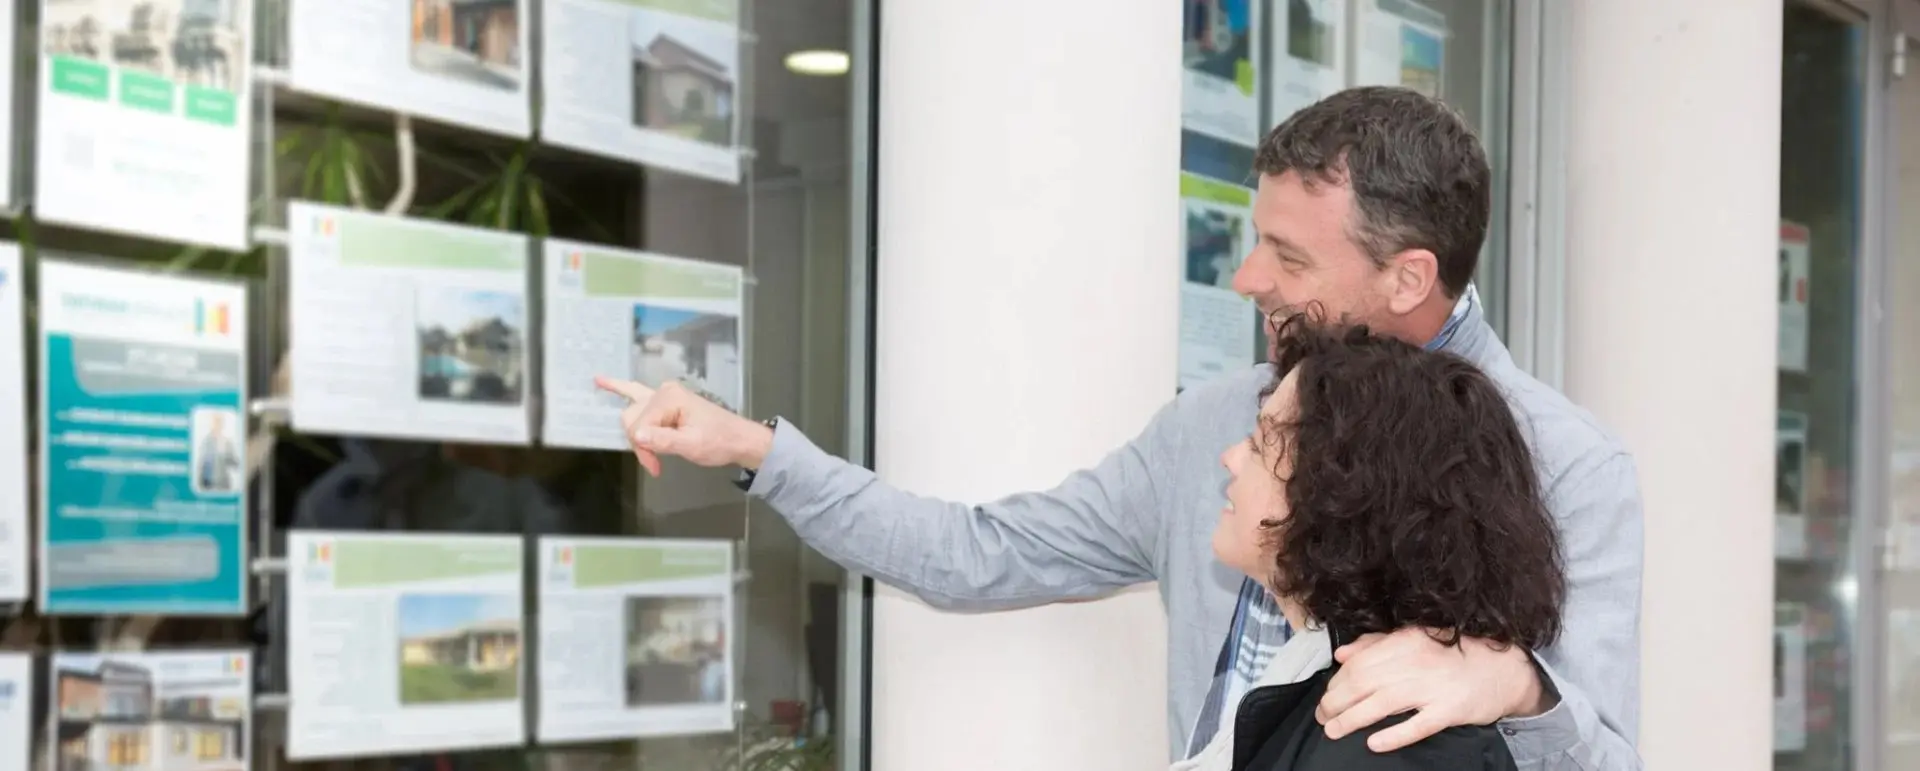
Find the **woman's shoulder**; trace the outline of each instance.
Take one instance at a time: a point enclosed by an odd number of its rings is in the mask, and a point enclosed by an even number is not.
[[[1315,731],[1291,771],[1514,771],[1516,765],[1500,732],[1494,726],[1474,726],[1452,727],[1411,746],[1390,753],[1376,753],[1367,746],[1369,737],[1404,721],[1409,715],[1400,715],[1386,719],[1371,727],[1335,740],[1327,739],[1323,731]]]

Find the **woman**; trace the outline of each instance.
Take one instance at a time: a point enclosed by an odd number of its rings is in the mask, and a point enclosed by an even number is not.
[[[1295,632],[1208,746],[1194,758],[1174,765],[1180,771],[1421,771],[1433,769],[1503,771],[1516,768],[1500,733],[1491,726],[1452,728],[1396,753],[1373,753],[1364,742],[1403,716],[1332,742],[1313,713],[1336,669],[1333,648],[1362,635],[1420,626],[1451,645],[1464,636],[1538,650],[1557,638],[1566,588],[1556,536],[1524,437],[1499,389],[1466,360],[1371,334],[1363,327],[1325,326],[1303,314],[1289,319],[1276,334],[1276,381],[1264,397],[1257,428],[1221,455],[1232,479],[1213,543],[1217,558],[1261,582],[1273,594]]]

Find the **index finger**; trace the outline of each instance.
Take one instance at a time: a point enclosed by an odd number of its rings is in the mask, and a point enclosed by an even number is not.
[[[596,387],[624,398],[634,404],[644,405],[651,399],[654,393],[653,389],[639,382],[600,376],[596,376],[594,380]]]

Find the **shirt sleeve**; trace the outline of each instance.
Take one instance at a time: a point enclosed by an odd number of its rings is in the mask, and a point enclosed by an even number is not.
[[[783,420],[775,431],[772,449],[760,466],[749,491],[783,515],[805,542],[837,563],[913,593],[931,605],[947,609],[992,610],[1042,602],[1089,598],[1154,579],[1160,560],[1163,500],[1179,453],[1181,398],[1161,409],[1138,436],[1090,468],[1073,473],[1051,490],[1013,495],[989,503],[971,505],[916,495],[887,484],[867,469],[827,454]]]
[[[1569,585],[1562,635],[1556,644],[1533,654],[1545,687],[1558,696],[1556,705],[1541,716],[1503,719],[1498,725],[1522,771],[1636,771],[1643,766],[1635,748],[1639,715],[1640,649],[1639,626],[1644,545],[1642,505],[1634,463],[1626,453],[1615,453],[1577,464],[1564,473],[1550,494],[1550,506],[1558,520]]]

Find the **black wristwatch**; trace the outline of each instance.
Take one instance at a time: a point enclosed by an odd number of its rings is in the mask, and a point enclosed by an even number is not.
[[[742,468],[734,481],[735,486],[744,492],[749,491],[757,476],[757,470]],[[761,422],[771,431],[777,431],[780,420],[778,416],[767,419]]]

